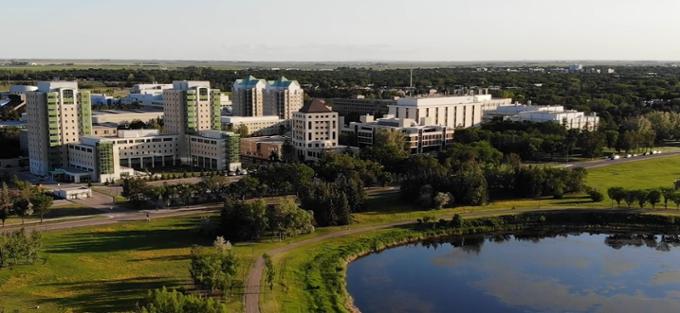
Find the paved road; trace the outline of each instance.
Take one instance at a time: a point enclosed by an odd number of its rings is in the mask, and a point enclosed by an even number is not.
[[[617,160],[601,159],[590,161],[577,162],[569,163],[565,164],[564,167],[577,167],[587,169],[599,168],[608,166],[634,162],[653,159],[658,159],[670,157],[680,155],[680,151],[676,151],[672,152],[668,152],[660,154],[644,156],[640,156],[628,158],[622,158]]]
[[[146,220],[146,213],[148,212],[151,219],[183,216],[204,213],[216,212],[224,206],[221,202],[214,204],[210,204],[191,206],[175,209],[148,210],[108,213],[90,215],[85,218],[81,216],[50,219],[46,223],[32,222],[21,225],[9,225],[0,229],[0,233],[2,232],[16,230],[23,228],[29,230],[49,231],[60,230],[82,227],[108,225],[122,222]]]

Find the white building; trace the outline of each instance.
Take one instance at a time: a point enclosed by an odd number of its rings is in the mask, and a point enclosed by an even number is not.
[[[596,130],[599,124],[599,117],[593,113],[589,115],[575,110],[567,110],[562,106],[559,105],[551,106],[523,105],[515,104],[517,105],[502,106],[493,111],[489,111],[485,113],[485,120],[497,118],[514,121],[525,121],[541,123],[542,122],[553,122],[561,124],[567,129]]]
[[[105,123],[123,124],[130,123],[135,120],[139,120],[146,123],[159,118],[163,118],[164,114],[163,112],[155,108],[147,108],[149,109],[129,110],[114,110],[92,111],[92,122],[95,124],[107,124]]]
[[[360,122],[351,122],[348,127],[342,128],[342,134],[353,137],[356,144],[360,147],[373,145],[375,136],[378,131],[397,131],[403,134],[405,142],[410,153],[420,153],[443,150],[449,145],[453,143],[454,130],[445,126],[433,125],[424,125],[418,124],[415,120],[406,118],[397,118],[391,115],[387,115],[382,118],[376,119],[371,115],[365,115],[360,117]]]
[[[170,84],[157,84],[137,84],[132,87],[130,91],[129,95],[121,99],[121,103],[125,104],[138,103],[143,106],[162,108],[163,106],[163,91],[167,89],[172,89],[174,85]]]
[[[459,128],[467,128],[480,124],[482,120],[482,115],[484,111],[491,110],[501,105],[510,104],[512,99],[494,99],[488,94],[482,95],[452,96],[414,97],[402,98],[398,99],[396,105],[389,105],[389,114],[398,119],[405,118],[413,120],[420,125],[436,125],[443,126],[454,129]]]
[[[298,112],[293,113],[292,126],[292,143],[299,159],[307,161],[314,161],[320,159],[324,153],[338,149],[339,125],[338,113],[333,111],[327,106],[323,100],[317,99],[306,105]]]

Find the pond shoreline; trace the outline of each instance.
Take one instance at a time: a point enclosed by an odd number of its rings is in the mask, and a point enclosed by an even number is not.
[[[453,236],[506,234],[519,231],[558,232],[621,233],[639,232],[661,234],[674,234],[680,233],[680,219],[665,216],[615,211],[600,212],[584,211],[553,211],[551,212],[528,213],[517,215],[507,215],[495,217],[485,217],[467,220],[457,227],[449,221],[440,220],[436,222],[411,224],[394,233],[374,234],[348,245],[342,245],[334,249],[341,252],[337,255],[331,254],[326,256],[336,260],[325,260],[330,264],[335,263],[334,273],[321,273],[325,277],[332,277],[334,282],[330,284],[342,287],[336,293],[327,295],[331,297],[331,303],[344,304],[333,309],[339,312],[360,313],[347,289],[346,273],[348,265],[359,258],[391,248],[422,241],[440,239]],[[332,290],[326,286],[325,290]]]

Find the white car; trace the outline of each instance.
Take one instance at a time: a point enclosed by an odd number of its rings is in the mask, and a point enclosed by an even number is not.
[[[620,159],[620,155],[612,155],[610,158],[610,160],[618,160]]]

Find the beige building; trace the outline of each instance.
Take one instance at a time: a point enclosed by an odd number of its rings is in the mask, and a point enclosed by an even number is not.
[[[92,130],[92,115],[89,91],[79,91],[76,82],[56,81],[52,82],[39,82],[37,91],[27,92],[27,123],[30,173],[43,176],[67,163],[67,154],[66,145],[78,141],[81,135],[89,135]]]
[[[389,114],[398,119],[403,118],[410,119],[421,125],[436,125],[443,126],[454,129],[471,127],[481,123],[483,112],[491,109],[506,102],[511,104],[511,99],[493,99],[490,94],[484,95],[456,96],[409,97],[398,99],[396,105],[389,105]]]
[[[210,88],[210,83],[206,81],[175,81],[173,84],[173,89],[164,90],[163,96],[164,102],[164,125],[163,132],[166,134],[178,135],[180,155],[180,157],[184,163],[190,164],[190,157],[186,135],[194,135],[205,130],[221,130],[221,104],[220,102],[221,94],[219,90]]]
[[[258,79],[252,76],[249,76],[243,79],[239,79],[235,81],[232,87],[232,114],[235,116],[261,116],[265,115],[264,108],[264,91],[267,86],[267,82],[263,79]]]
[[[377,119],[370,115],[365,115],[360,118],[360,122],[351,122],[348,127],[343,127],[342,133],[354,139],[357,146],[361,147],[373,145],[374,136],[379,131],[397,131],[402,133],[409,152],[413,154],[435,151],[441,151],[453,143],[454,130],[445,126],[433,125],[421,125],[412,119],[402,118],[396,118],[390,115]]]
[[[298,111],[302,108],[304,99],[304,92],[296,80],[288,80],[287,78],[282,76],[281,78],[275,81],[269,81],[264,90],[264,115],[273,115],[277,116],[281,119],[287,120],[292,118],[293,113]]]
[[[92,128],[92,133],[90,133],[94,136],[101,137],[116,137],[118,133],[117,125],[110,123],[105,123],[107,124],[97,125],[93,125]]]
[[[235,171],[241,168],[239,153],[239,135],[232,132],[217,131],[212,130],[202,131],[197,135],[188,135],[191,164],[194,167],[210,170],[224,170]]]
[[[319,159],[326,151],[338,149],[339,125],[338,113],[333,111],[320,99],[316,99],[306,105],[298,112],[293,113],[292,126],[292,143],[298,157],[302,160],[314,161]]]
[[[78,143],[69,144],[69,161],[68,166],[62,169],[68,181],[78,182],[87,180],[105,182],[119,179],[123,176],[134,174],[133,169],[140,170],[175,166],[179,164],[177,135],[160,135],[158,130],[120,130],[117,137],[109,137],[83,136]]]
[[[277,116],[222,116],[222,127],[224,130],[236,132],[239,128],[245,126],[247,129],[247,135],[266,136],[278,134],[282,134],[287,129],[289,124],[288,121],[281,119]]]

